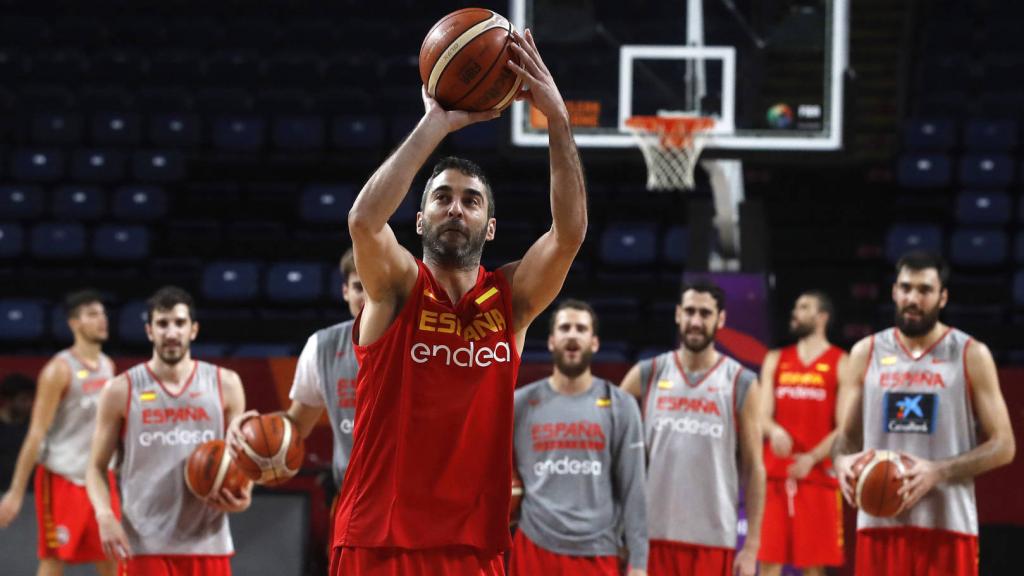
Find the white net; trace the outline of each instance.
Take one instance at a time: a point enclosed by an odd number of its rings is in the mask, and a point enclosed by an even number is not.
[[[647,189],[654,191],[690,190],[694,188],[694,171],[706,139],[706,132],[713,124],[713,119],[704,117],[679,117],[635,116],[626,120],[626,125],[634,137],[643,155],[648,170]]]

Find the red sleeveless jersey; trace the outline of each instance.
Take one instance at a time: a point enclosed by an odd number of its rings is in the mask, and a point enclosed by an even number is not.
[[[835,409],[838,379],[838,362],[845,351],[832,345],[815,360],[805,365],[800,358],[795,345],[781,349],[774,377],[774,420],[790,434],[793,440],[793,453],[809,452],[836,427]],[[771,449],[770,442],[765,442],[764,459],[768,478],[787,479],[787,469],[793,458],[778,458]],[[833,486],[838,485],[832,473],[831,458],[826,458],[815,466],[806,478],[807,481]]]
[[[510,286],[502,273],[479,270],[476,285],[454,306],[423,263],[418,261],[417,281],[397,317],[378,341],[366,346],[354,346],[360,366],[357,378],[356,410],[351,457],[334,522],[334,546],[420,549],[463,545],[491,553],[509,548],[508,516],[512,471],[513,396],[520,360],[513,334]],[[358,318],[352,332],[358,334]]]

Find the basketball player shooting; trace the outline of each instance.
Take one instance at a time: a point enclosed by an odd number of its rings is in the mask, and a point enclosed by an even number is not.
[[[852,350],[849,363],[840,378],[849,384],[841,386],[839,401],[841,417],[834,460],[844,497],[855,506],[856,463],[870,450],[898,451],[907,466],[901,487],[902,509],[892,518],[878,518],[861,511],[858,515],[856,574],[976,575],[978,571],[978,526],[973,477],[1009,463],[1014,457],[1015,443],[1007,408],[1001,392],[996,367],[989,348],[966,334],[939,321],[940,312],[948,302],[949,268],[940,256],[925,252],[910,252],[898,261],[892,295],[895,307],[895,326],[859,341]]]
[[[349,213],[348,224],[367,301],[352,330],[359,365],[355,430],[351,457],[335,520],[331,574],[503,574],[501,552],[510,546],[508,520],[511,488],[513,391],[526,331],[532,321],[554,299],[585,236],[587,221],[584,179],[564,102],[529,33],[516,37],[513,49],[521,64],[506,63],[530,88],[517,94],[546,116],[550,129],[551,228],[528,249],[522,259],[489,272],[480,266],[483,245],[497,234],[493,188],[480,168],[468,160],[445,158],[434,167],[421,198],[415,226],[424,247],[421,261],[400,245],[387,222],[407,194],[418,171],[447,135],[473,123],[496,118],[499,112],[446,111],[423,91],[424,115],[408,137],[368,180]]]

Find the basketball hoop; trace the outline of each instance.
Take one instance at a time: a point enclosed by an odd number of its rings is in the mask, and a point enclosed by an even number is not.
[[[707,132],[714,124],[714,120],[708,117],[692,116],[634,116],[627,119],[625,123],[638,145],[644,157],[648,170],[647,190],[656,191],[689,190],[694,188],[694,169],[706,141]]]

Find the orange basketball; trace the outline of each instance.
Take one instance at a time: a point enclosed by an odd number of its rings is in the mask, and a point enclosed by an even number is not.
[[[470,111],[501,110],[512,104],[521,84],[520,79],[506,64],[509,59],[518,62],[510,47],[514,40],[512,34],[514,27],[505,17],[486,9],[468,8],[450,13],[437,22],[430,30],[422,43],[419,58],[419,68],[421,79],[429,95],[436,99],[445,109]]]
[[[211,440],[197,447],[188,458],[185,468],[185,482],[190,491],[199,498],[204,500],[210,496],[219,493],[222,488],[226,488],[234,494],[240,497],[243,489],[250,481],[242,472],[228,454],[223,440]]]
[[[244,439],[236,458],[239,468],[251,479],[259,484],[270,486],[282,484],[295,475],[300,469],[304,456],[303,444],[298,432],[288,418],[276,413],[247,418],[241,424],[240,429]]]
[[[520,516],[520,507],[524,491],[523,484],[521,479],[515,467],[513,465],[511,489],[510,512],[510,524],[513,525],[517,524]]]
[[[904,466],[898,454],[890,451],[881,450],[869,454],[855,465],[855,470],[862,465],[856,480],[856,503],[858,508],[873,516],[882,517],[891,517],[896,515],[902,504],[902,498],[897,494],[903,482]]]

